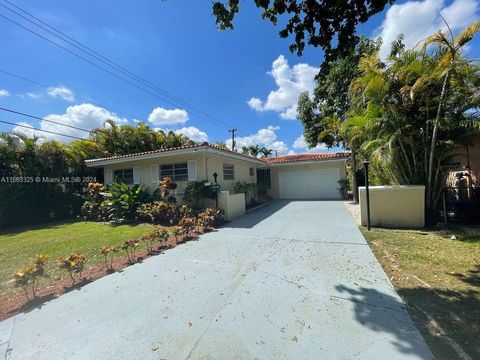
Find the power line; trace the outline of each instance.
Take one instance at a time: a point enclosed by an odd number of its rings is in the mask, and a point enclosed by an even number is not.
[[[125,115],[134,118],[138,119],[143,118],[140,116],[123,111],[117,109],[110,106],[104,105],[100,103],[91,101],[90,99],[84,98],[75,94],[73,94],[74,99],[75,98],[92,104],[115,112],[116,113]],[[47,89],[53,87],[42,83],[35,80],[30,79],[20,75],[9,72],[0,68],[0,73],[3,73],[12,77],[17,78],[22,80],[36,85]]]
[[[86,132],[91,133],[92,130],[90,130],[66,124],[51,120],[36,116],[20,112],[14,110],[1,107],[0,106],[0,110],[7,112],[8,112],[27,117],[52,123],[62,126]]]
[[[179,98],[165,90],[155,85],[136,74],[130,71],[124,67],[104,56],[98,52],[78,41],[68,35],[31,14],[31,13],[7,0],[3,0],[7,3],[40,23],[55,32],[55,33],[36,23],[15,11],[9,8],[4,5],[0,5],[35,25],[82,51],[112,67],[116,68],[118,70],[155,90],[182,104],[191,108],[202,114],[225,124],[229,126],[229,124],[219,119],[212,115],[207,113],[195,106]],[[69,39],[67,41],[63,38]]]
[[[108,66],[111,67],[145,86],[158,92],[179,104],[181,104],[205,119],[205,120],[216,123],[217,125],[230,127],[229,124],[211,115],[162,89],[118,64],[90,48],[36,17],[27,11],[6,0],[3,0],[7,3],[31,17],[45,26],[43,26],[31,20],[14,10],[0,3],[0,5],[5,8],[59,39],[67,43]],[[153,95],[151,92],[132,83],[124,79],[93,62],[48,39],[5,16],[1,15],[4,18],[10,21],[28,31],[57,46],[68,52],[122,80]],[[162,100],[174,105],[171,101],[154,95]]]
[[[92,140],[78,137],[71,135],[62,134],[57,132],[46,130],[44,130],[30,126],[20,124],[2,120],[0,120],[0,123],[4,123],[10,125],[26,128],[33,130],[47,133],[62,136],[72,138],[78,140],[85,140],[90,141]]]

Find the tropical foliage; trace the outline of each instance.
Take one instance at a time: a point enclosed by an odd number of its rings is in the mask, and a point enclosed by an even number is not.
[[[0,133],[0,199],[0,227],[24,225],[74,217],[80,215],[80,210],[83,199],[83,188],[87,182],[103,182],[103,174],[101,169],[87,168],[84,161],[88,159],[179,146],[192,142],[184,136],[171,132],[156,131],[141,122],[134,127],[127,125],[119,126],[108,120],[105,128],[93,130],[91,140],[76,140],[66,144],[55,141],[48,141],[38,138],[28,138],[19,134]],[[99,209],[84,209],[93,214]]]
[[[49,257],[49,256],[45,254],[41,254],[36,256],[35,262],[30,266],[26,268],[20,270],[15,273],[12,280],[14,284],[14,286],[22,288],[24,292],[27,299],[28,300],[35,298],[37,293],[39,281],[41,277],[46,277],[45,264]]]
[[[64,257],[57,257],[57,263],[59,268],[67,271],[71,279],[73,284],[82,279],[82,274],[87,260],[84,254],[78,253],[73,253],[69,255]]]
[[[205,181],[193,181],[188,183],[184,190],[183,195],[183,201],[189,206],[195,209],[199,209],[199,208],[203,207],[202,201],[205,199],[215,199],[216,193],[210,185],[205,185]]]
[[[156,194],[151,195],[145,187],[140,185],[136,185],[130,186],[121,182],[113,182],[109,187],[108,191],[101,194],[105,197],[105,201],[101,203],[107,210],[107,220],[121,221],[133,219],[136,211],[140,205],[152,201]]]
[[[248,155],[254,157],[269,157],[273,154],[274,150],[266,148],[267,147],[260,147],[257,143],[257,145],[246,146],[242,146],[241,153],[245,155]]]
[[[360,58],[348,86],[348,97],[339,111],[324,112],[325,104],[310,104],[303,95],[299,104],[299,114],[306,125],[306,136],[311,146],[320,141],[332,145],[344,142],[351,148],[358,150],[361,156],[370,160],[376,178],[384,184],[423,184],[427,186],[426,199],[428,213],[432,214],[440,196],[440,188],[444,180],[442,168],[451,158],[455,146],[464,142],[471,133],[471,126],[478,120],[480,101],[477,90],[480,83],[480,67],[467,58],[463,48],[480,29],[480,22],[475,22],[455,37],[443,31],[438,32],[414,49],[405,49],[401,36],[392,45],[392,52],[386,62],[381,61],[375,48],[369,47]],[[339,67],[332,67],[330,71],[337,71]]]

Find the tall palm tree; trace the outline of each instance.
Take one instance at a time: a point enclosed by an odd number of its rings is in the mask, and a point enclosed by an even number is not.
[[[262,156],[263,157],[268,157],[272,155],[273,154],[273,150],[271,149],[269,149],[265,147],[261,147],[259,151],[259,152]]]
[[[424,41],[423,46],[425,53],[428,46],[432,44],[436,46],[437,50],[441,57],[437,63],[437,67],[432,75],[434,79],[443,80],[441,91],[435,118],[433,124],[433,129],[430,147],[428,166],[427,189],[429,196],[427,196],[427,207],[432,204],[434,166],[439,127],[449,86],[450,80],[456,76],[467,63],[465,59],[462,55],[465,45],[473,39],[474,35],[480,32],[480,21],[474,21],[465,29],[455,37],[454,37],[450,28],[447,23],[448,33],[442,30],[437,31],[435,34],[429,37]],[[426,82],[425,78],[419,78],[418,82]]]
[[[242,154],[245,155],[250,155],[250,151],[249,147],[245,146],[242,146],[241,151]]]
[[[258,145],[253,145],[249,146],[249,151],[251,156],[256,157],[260,154],[260,150],[261,150],[260,146],[257,144]]]

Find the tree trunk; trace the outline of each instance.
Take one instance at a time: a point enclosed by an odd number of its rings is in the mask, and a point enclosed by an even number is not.
[[[352,145],[351,149],[351,153],[352,173],[352,183],[351,181],[352,187],[353,201],[357,204],[359,200],[358,193],[358,188],[356,174],[356,152],[354,147]]]
[[[447,86],[449,78],[449,72],[446,73],[442,88],[439,104],[438,105],[436,117],[434,123],[431,144],[429,158],[428,172],[427,185],[426,207],[427,211],[431,211],[431,208],[433,204],[433,170],[435,153],[438,134],[439,123],[442,110],[443,104],[446,94]]]

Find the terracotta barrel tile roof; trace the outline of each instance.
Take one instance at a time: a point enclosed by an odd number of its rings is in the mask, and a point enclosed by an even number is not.
[[[327,160],[347,158],[350,156],[350,152],[340,152],[336,153],[318,153],[298,154],[281,156],[268,158],[260,159],[270,164],[286,163],[293,162],[313,161],[322,160]]]
[[[172,152],[179,150],[192,149],[196,148],[205,147],[212,148],[221,151],[234,154],[252,160],[262,161],[262,160],[251,156],[242,154],[216,145],[205,142],[200,144],[187,145],[178,147],[160,149],[149,151],[129,154],[113,156],[109,157],[85,160],[86,163],[94,163],[109,160],[128,158],[144,155]]]

